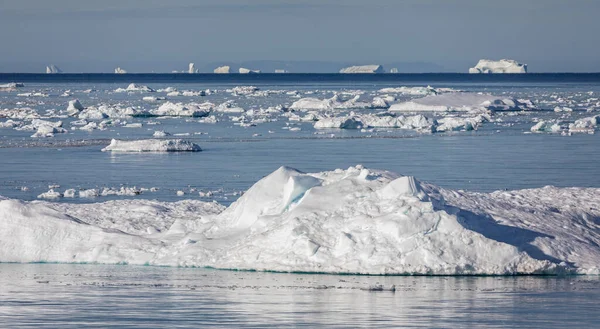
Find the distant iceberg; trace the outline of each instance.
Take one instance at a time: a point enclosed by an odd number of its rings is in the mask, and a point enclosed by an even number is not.
[[[473,74],[486,73],[484,74],[501,73],[527,73],[527,64],[521,64],[514,60],[502,59],[498,61],[485,59],[481,59],[475,67],[469,69],[469,73]]]
[[[239,68],[239,73],[242,74],[257,74],[262,72],[259,70],[253,70],[245,68]]]
[[[195,68],[195,64],[193,63],[189,63],[188,69],[188,73],[192,74],[200,72],[199,71],[199,70]]]
[[[284,73],[288,73],[290,72],[284,69],[275,69],[275,71],[273,72],[281,74]]]
[[[213,72],[216,74],[229,74],[230,72],[230,66],[221,66],[216,68],[215,68]]]
[[[360,66],[352,66],[344,68],[339,71],[339,73],[384,73],[384,71],[383,66],[379,65],[362,65]]]
[[[116,67],[118,68],[115,68],[114,73],[117,74],[125,74],[128,72],[120,67]]]
[[[62,73],[62,70],[53,64],[46,66],[46,73],[49,74],[55,74]]]

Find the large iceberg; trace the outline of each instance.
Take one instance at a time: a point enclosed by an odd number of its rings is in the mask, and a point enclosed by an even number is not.
[[[101,150],[103,151],[120,152],[197,152],[202,150],[197,144],[179,139],[171,140],[158,140],[154,139],[140,140],[122,140],[112,139],[110,144]]]
[[[523,100],[507,97],[479,93],[457,92],[438,95],[432,95],[395,104],[390,107],[388,111],[397,112],[420,112],[424,111],[433,112],[470,112],[493,111],[512,111],[529,110],[535,108],[534,103],[528,100]]]
[[[46,66],[46,73],[49,74],[55,74],[62,73],[62,70],[53,64]]]
[[[360,66],[352,66],[344,68],[339,71],[339,73],[384,73],[384,69],[383,66],[379,65],[362,65]]]
[[[125,74],[128,72],[120,67],[116,67],[118,68],[115,68],[114,73],[117,74]]]
[[[600,274],[600,235],[595,221],[600,217],[600,189],[546,187],[537,189],[483,193],[447,190],[410,177],[356,166],[349,169],[307,174],[284,166],[257,182],[226,210],[216,204],[197,201],[166,203],[144,200],[128,200],[89,204],[73,204],[42,202],[26,202],[8,199],[0,200],[0,262],[83,262],[178,266],[205,266],[224,269],[375,274],[478,275],[552,274]]]
[[[481,59],[475,67],[469,69],[469,73],[473,74],[484,73],[527,73],[527,64],[521,64],[514,60],[502,59],[498,61],[485,59]]]
[[[199,70],[195,68],[195,64],[193,63],[189,63],[188,69],[188,73],[192,74],[200,72],[199,71]]]
[[[221,66],[216,68],[215,68],[213,72],[216,74],[226,74],[230,73],[230,66]]]

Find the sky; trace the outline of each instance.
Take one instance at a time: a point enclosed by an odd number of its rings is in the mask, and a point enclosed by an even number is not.
[[[344,1],[310,0],[297,1],[283,0],[92,0],[0,0],[0,72],[43,72],[46,65],[55,64],[66,72],[111,72],[117,65],[136,72],[184,70],[189,62],[202,64],[267,60],[290,61],[316,61],[348,64],[431,63],[439,66],[442,71],[465,72],[481,58],[509,58],[528,64],[530,72],[600,72],[600,0],[348,0]]]

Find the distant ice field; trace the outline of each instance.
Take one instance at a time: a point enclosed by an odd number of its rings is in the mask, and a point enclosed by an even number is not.
[[[329,170],[361,164],[414,176],[447,188],[489,192],[493,190],[530,188],[552,185],[559,186],[600,187],[600,181],[594,165],[599,161],[597,128],[568,128],[579,120],[600,115],[600,84],[593,81],[494,81],[408,82],[351,80],[345,81],[312,81],[304,77],[296,82],[289,79],[279,82],[268,79],[251,81],[164,82],[136,83],[136,88],[129,89],[129,82],[54,82],[50,83],[28,82],[12,91],[0,91],[0,113],[11,111],[13,117],[0,117],[0,196],[32,201],[52,187],[58,191],[73,190],[136,188],[139,193],[111,194],[87,197],[62,198],[53,201],[92,202],[126,198],[142,198],[174,201],[186,198],[213,200],[228,204],[259,179],[284,164],[309,172]],[[535,104],[535,109],[501,112],[470,108],[468,112],[391,113],[375,98],[381,98],[390,105],[456,92],[490,94],[503,99],[528,100]],[[180,139],[200,145],[202,152],[187,153],[128,153],[100,152],[115,139],[130,140],[153,139],[157,132],[160,139]],[[208,116],[157,116],[153,114],[167,102],[183,105],[212,103]],[[353,127],[316,129],[316,123],[330,119],[353,119]],[[322,101],[323,109],[287,110],[297,101],[310,98]],[[420,115],[428,119],[423,126],[407,126],[395,119],[400,116],[411,118]],[[553,132],[531,132],[532,127],[541,121],[557,124],[560,130]],[[84,110],[69,113],[69,101],[78,100]],[[26,114],[15,110],[29,108],[38,118],[15,118]],[[382,116],[385,124],[398,126],[376,127],[366,126]],[[62,124],[60,128],[50,127],[43,121],[33,128],[33,119]],[[470,126],[468,122],[482,113],[485,117]],[[106,107],[110,115],[88,109]],[[125,116],[127,108],[143,116]],[[452,125],[439,128],[448,117]],[[44,137],[49,130],[52,137]]]

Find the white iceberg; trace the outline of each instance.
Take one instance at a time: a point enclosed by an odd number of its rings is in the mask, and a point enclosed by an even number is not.
[[[275,69],[274,73],[282,74],[286,73],[289,73],[289,71],[284,69]]]
[[[114,73],[117,74],[124,74],[128,73],[128,72],[120,67],[116,67],[118,68],[115,68]]]
[[[49,74],[55,74],[62,73],[62,70],[58,68],[58,67],[53,64],[46,66],[46,73]]]
[[[216,68],[215,68],[213,72],[216,74],[226,74],[230,73],[230,66],[221,66]]]
[[[225,210],[214,203],[186,200],[173,203],[139,200],[85,204],[26,202],[8,199],[0,200],[0,262],[69,262],[122,263],[144,265],[193,266],[229,269],[332,273],[456,275],[575,274],[600,274],[600,241],[594,221],[600,217],[600,189],[548,187],[528,190],[481,193],[448,190],[420,182],[414,178],[357,166],[343,170],[306,174],[290,168],[282,167],[259,181]]]
[[[482,59],[481,58],[475,67],[469,69],[469,73],[473,74],[484,73],[527,73],[527,64],[521,64],[514,60],[504,59],[498,61],[494,60]]]
[[[80,112],[84,110],[84,108],[78,99],[73,100],[69,101],[66,111],[69,116],[75,116],[79,115]]]
[[[361,65],[359,66],[352,66],[344,68],[339,71],[339,73],[383,73],[385,72],[382,65]]]
[[[438,95],[432,95],[400,103],[393,104],[388,111],[397,112],[471,112],[494,111],[518,111],[535,109],[534,105],[531,101],[486,94],[461,92]]]
[[[199,71],[199,70],[195,68],[195,64],[193,63],[189,63],[188,68],[188,73],[192,74],[200,72]]]
[[[577,133],[581,132],[588,133],[594,133],[595,129],[600,123],[600,115],[595,116],[582,118],[577,120],[573,123],[569,125],[569,131]]]
[[[110,144],[101,150],[105,152],[109,151],[114,152],[198,152],[202,150],[197,144],[179,139],[169,140],[159,140],[155,139],[139,140],[122,140],[112,139]]]
[[[259,70],[255,70],[244,68],[239,68],[239,71],[237,71],[241,74],[257,74],[262,72]]]

